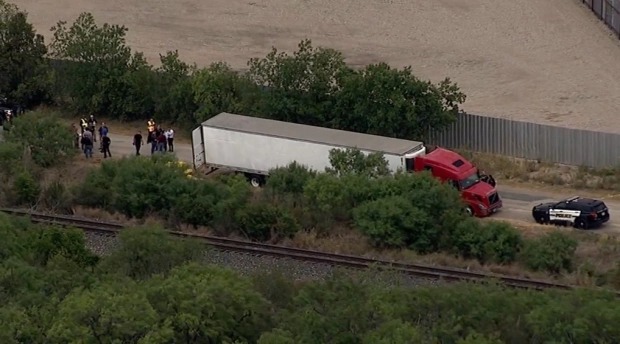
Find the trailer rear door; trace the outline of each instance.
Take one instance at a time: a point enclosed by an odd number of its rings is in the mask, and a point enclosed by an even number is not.
[[[203,130],[202,125],[192,131],[192,148],[194,169],[199,169],[205,162],[205,155],[203,134]]]

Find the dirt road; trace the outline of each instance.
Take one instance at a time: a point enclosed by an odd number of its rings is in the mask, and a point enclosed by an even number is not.
[[[493,215],[492,218],[501,220],[516,221],[523,223],[534,223],[531,216],[531,210],[534,205],[547,201],[557,200],[575,195],[569,194],[542,192],[538,190],[519,187],[500,185],[498,188],[504,203],[504,208],[498,213]],[[110,136],[113,142],[111,151],[113,155],[121,155],[126,156],[135,154],[132,144],[132,140],[131,136],[111,134]],[[604,200],[609,208],[612,215],[612,220],[602,228],[595,231],[602,233],[620,233],[620,223],[613,220],[613,216],[620,213],[620,203]],[[191,145],[186,143],[180,143],[175,145],[175,155],[181,160],[191,164],[193,162]],[[142,148],[141,155],[150,155],[150,146],[146,146]],[[585,192],[578,195],[586,197],[589,195]]]

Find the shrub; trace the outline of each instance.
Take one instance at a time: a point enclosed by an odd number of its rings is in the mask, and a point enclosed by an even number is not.
[[[522,259],[526,266],[534,270],[543,270],[557,274],[564,270],[571,271],[573,263],[574,257],[578,242],[565,234],[558,232],[553,232],[537,239],[527,241],[522,255]]]
[[[412,205],[407,199],[401,196],[391,196],[374,201],[370,201],[361,205],[354,210],[355,226],[370,238],[374,246],[381,247],[394,247],[398,248],[409,247],[419,252],[432,252],[438,248],[438,232],[428,215]]]
[[[104,162],[101,168],[90,173],[77,191],[79,204],[96,207],[102,207],[108,210],[120,212],[128,217],[142,218],[148,214],[156,213],[165,217],[169,215],[169,210],[174,208],[175,202],[179,195],[189,191],[189,179],[185,176],[183,167],[177,164],[172,157],[163,156],[161,157],[134,157]]]
[[[14,183],[14,193],[15,197],[14,202],[17,205],[23,205],[34,206],[36,203],[41,192],[41,188],[37,180],[28,172],[24,171],[17,176]]]
[[[7,140],[22,144],[28,148],[33,160],[38,166],[45,167],[55,166],[64,162],[76,153],[73,143],[74,137],[74,132],[66,125],[54,114],[38,112],[30,112],[16,118],[13,126],[7,136]]]
[[[280,239],[293,236],[300,228],[294,217],[287,211],[279,207],[263,203],[249,204],[245,209],[239,210],[236,215],[236,219],[240,230],[243,233],[249,238],[253,240],[265,241],[270,240],[277,241]]]
[[[476,220],[471,218],[462,218],[459,222],[452,224],[453,228],[446,238],[447,242],[445,247],[465,258],[476,259],[482,263],[490,262],[503,263],[509,263],[515,260],[523,245],[522,238],[519,232],[508,223],[495,221],[482,224]]]
[[[226,197],[225,191],[221,185],[217,183],[194,180],[187,181],[187,191],[179,195],[174,202],[174,206],[172,210],[175,219],[191,225],[195,228],[200,225],[205,226],[212,225],[218,214],[218,209],[217,205]]]
[[[316,172],[307,168],[307,167],[294,162],[287,166],[278,168],[271,170],[268,181],[264,190],[271,194],[273,201],[290,201],[294,207],[300,205],[303,196],[304,188],[310,180],[316,176]]]
[[[66,213],[70,213],[71,208],[73,199],[72,200],[72,196],[65,186],[61,181],[54,181],[42,190],[40,201],[41,200],[42,205],[47,209],[55,212]]]

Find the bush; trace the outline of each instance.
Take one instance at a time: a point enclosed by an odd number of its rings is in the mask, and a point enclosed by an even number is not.
[[[41,188],[37,180],[28,172],[24,171],[17,176],[14,183],[14,196],[15,194],[14,204],[19,205],[23,205],[34,206],[38,199],[41,192]]]
[[[71,213],[71,209],[73,200],[71,193],[67,189],[63,183],[59,181],[54,181],[44,188],[41,194],[41,198],[40,198],[42,206],[49,210],[60,213]]]
[[[7,136],[7,140],[22,144],[27,148],[33,160],[37,165],[45,168],[58,165],[65,162],[77,152],[74,146],[74,132],[66,125],[54,114],[39,112],[30,112],[15,118],[12,128]]]
[[[419,252],[424,253],[435,251],[438,246],[438,230],[428,215],[412,205],[407,199],[401,196],[391,196],[374,201],[370,201],[361,205],[354,210],[355,226],[370,238],[374,246],[381,247],[391,247],[396,248],[409,247]]]
[[[474,219],[466,218],[457,223],[449,238],[453,251],[466,258],[471,258],[476,259],[482,263],[488,262],[505,263],[513,262],[516,258],[522,246],[522,239],[520,233],[507,223],[501,222],[492,222],[481,224]]]
[[[190,191],[189,179],[185,176],[183,167],[179,165],[173,157],[164,156],[160,157],[134,157],[104,162],[101,168],[90,173],[82,184],[78,187],[77,196],[77,202],[83,205],[95,207],[102,207],[111,211],[115,211],[130,217],[142,218],[150,214],[157,214],[165,218],[170,215],[169,211],[175,207],[175,203],[179,196]]]
[[[239,210],[236,215],[236,219],[240,230],[243,233],[249,238],[253,240],[263,241],[270,240],[277,241],[281,239],[291,237],[301,229],[295,218],[287,211],[279,207],[263,203],[249,205],[244,209]]]
[[[552,232],[538,239],[527,241],[522,255],[522,259],[526,266],[534,270],[544,270],[552,273],[557,274],[565,270],[570,272],[572,269],[574,257],[578,242],[565,234],[558,232]]]
[[[194,180],[187,181],[187,191],[179,195],[174,202],[174,207],[171,212],[175,219],[191,225],[195,228],[198,226],[209,226],[213,224],[218,215],[219,210],[217,205],[227,196],[222,185],[213,182],[209,182]]]
[[[274,169],[270,171],[269,178],[264,191],[268,192],[274,201],[290,201],[294,207],[299,205],[302,200],[304,189],[308,182],[317,175],[316,171],[310,170],[307,167],[294,162],[287,166]]]

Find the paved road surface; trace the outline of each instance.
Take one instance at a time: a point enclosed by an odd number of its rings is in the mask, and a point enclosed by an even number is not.
[[[534,189],[525,188],[500,185],[498,189],[503,200],[505,207],[492,217],[492,218],[511,220],[515,220],[533,223],[531,216],[531,210],[534,205],[546,201],[559,200],[564,197],[575,196],[572,194],[553,194]],[[134,150],[132,144],[132,137],[121,135],[110,134],[112,141],[111,151],[113,155],[117,154],[124,155],[134,155]],[[620,233],[620,221],[616,222],[613,221],[613,216],[620,213],[620,202],[605,201],[609,208],[612,215],[612,220],[596,232],[607,233]],[[192,152],[191,145],[179,143],[175,145],[175,153],[180,160],[192,163]],[[150,154],[150,146],[143,146],[141,154],[146,155]],[[581,192],[580,196],[588,196],[588,192]]]

